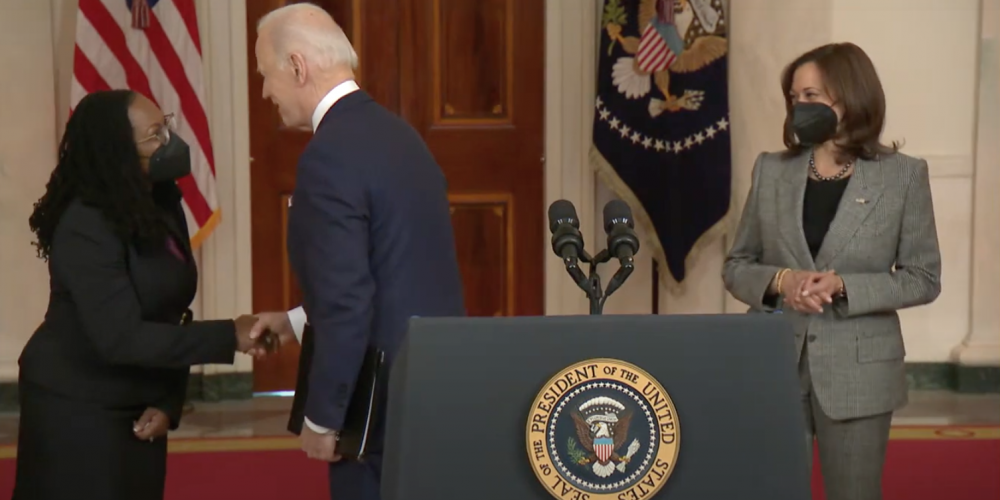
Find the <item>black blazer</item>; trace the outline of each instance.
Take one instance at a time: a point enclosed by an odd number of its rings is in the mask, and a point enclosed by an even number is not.
[[[233,363],[236,346],[235,326],[232,320],[189,322],[189,307],[197,290],[197,270],[190,249],[184,216],[177,196],[159,195],[160,203],[170,216],[171,230],[184,259],[171,252],[167,245],[140,248],[120,240],[101,211],[76,200],[68,206],[55,230],[49,262],[50,282],[50,301],[44,320],[27,343],[19,359],[21,379],[69,397],[116,408],[152,406],[162,410],[170,417],[172,429],[177,427],[182,412],[190,366],[205,363]]]

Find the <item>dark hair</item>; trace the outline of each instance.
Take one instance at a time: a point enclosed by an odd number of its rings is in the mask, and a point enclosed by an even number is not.
[[[786,67],[782,75],[781,84],[786,107],[786,119],[784,124],[783,139],[790,155],[797,155],[808,149],[797,142],[791,127],[793,103],[790,95],[796,70],[807,63],[814,62],[822,76],[827,93],[844,108],[840,130],[835,140],[838,147],[838,160],[847,161],[854,158],[873,159],[879,155],[898,151],[900,144],[894,141],[890,147],[881,143],[881,135],[885,124],[886,106],[884,91],[873,63],[866,53],[859,47],[851,43],[834,43],[821,46],[803,54]]]
[[[166,227],[154,200],[149,182],[141,167],[128,110],[137,95],[125,89],[89,93],[77,105],[69,120],[59,148],[58,162],[46,186],[46,192],[34,205],[34,210],[29,219],[29,224],[37,239],[33,244],[37,249],[38,256],[46,261],[50,255],[55,228],[68,205],[75,199],[99,209],[123,241],[139,243],[166,237]]]

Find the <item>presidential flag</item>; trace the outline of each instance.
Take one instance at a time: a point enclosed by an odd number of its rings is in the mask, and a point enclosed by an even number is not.
[[[601,24],[592,158],[602,179],[633,208],[637,219],[645,224],[660,272],[668,286],[681,284],[699,249],[723,233],[730,204],[731,166],[727,72],[727,15],[723,0],[605,0]]]
[[[142,94],[153,101],[167,114],[173,113],[176,133],[190,145],[192,157],[192,173],[177,182],[183,196],[183,206],[187,219],[192,246],[198,247],[217,225],[221,216],[216,195],[215,169],[204,95],[200,38],[194,0],[79,0],[70,101],[71,111],[86,94],[100,90],[129,89]]]

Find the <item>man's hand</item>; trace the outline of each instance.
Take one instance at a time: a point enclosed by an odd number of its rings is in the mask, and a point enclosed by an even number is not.
[[[332,434],[327,435],[317,433],[311,429],[308,425],[303,425],[300,437],[301,446],[309,458],[330,462],[336,462],[340,460],[341,456],[336,454],[336,447],[337,443],[336,436]]]
[[[269,333],[275,335],[277,342],[280,346],[288,345],[299,342],[296,337],[290,320],[286,312],[263,312],[255,315],[256,322],[250,330],[249,335],[250,339],[257,339]]]
[[[252,336],[252,331],[259,321],[255,316],[249,315],[243,315],[235,320],[237,343],[237,350],[259,359],[267,354],[277,350],[279,341],[276,335],[269,333],[261,335]]]
[[[155,439],[166,435],[168,431],[170,423],[169,417],[161,410],[154,408],[147,408],[137,421],[133,423],[133,432],[136,437],[141,440],[147,440],[151,442]]]

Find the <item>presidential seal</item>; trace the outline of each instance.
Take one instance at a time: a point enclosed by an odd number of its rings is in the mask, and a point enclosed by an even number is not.
[[[612,359],[591,359],[565,368],[548,381],[535,399],[527,422],[526,441],[530,463],[538,479],[553,496],[560,499],[612,500],[649,498],[662,488],[674,469],[679,450],[680,427],[673,403],[660,383],[643,370],[629,363]]]

